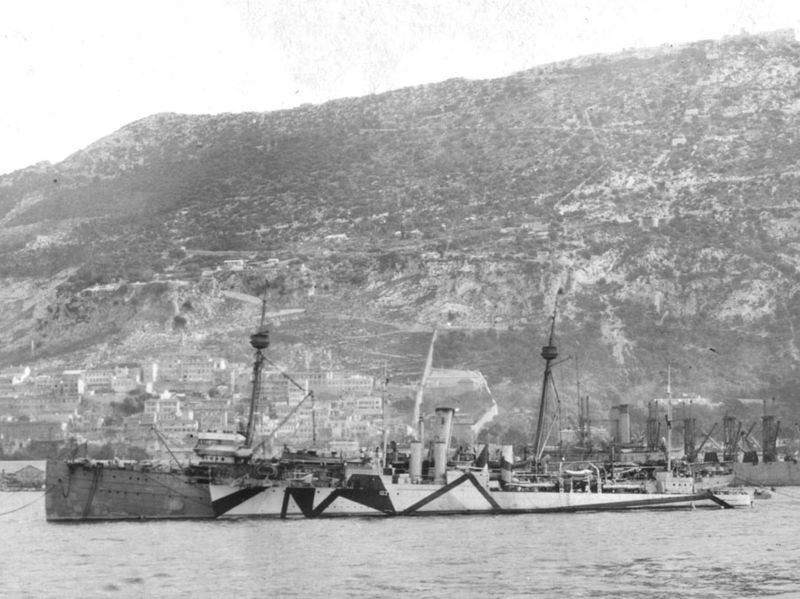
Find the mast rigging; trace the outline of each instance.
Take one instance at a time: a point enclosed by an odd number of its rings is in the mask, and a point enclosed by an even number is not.
[[[557,298],[556,296],[553,312],[548,344],[543,347],[541,353],[542,358],[544,358],[546,363],[543,377],[539,411],[536,430],[533,443],[534,457],[534,462],[538,467],[545,445],[545,439],[544,430],[548,399],[548,391],[549,387],[552,383],[552,363],[558,356],[557,348],[555,345],[555,328],[557,313]]]

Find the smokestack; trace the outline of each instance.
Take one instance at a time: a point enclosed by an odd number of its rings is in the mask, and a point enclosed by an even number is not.
[[[446,480],[447,452],[447,445],[442,441],[436,441],[434,444],[434,484],[445,484]]]
[[[503,445],[501,449],[501,480],[505,485],[511,482],[513,475],[513,466],[514,458],[513,445]]]
[[[609,412],[609,419],[611,423],[612,434],[612,438],[614,443],[619,444],[621,438],[620,431],[620,427],[619,406],[612,406]]]
[[[410,445],[411,449],[410,462],[409,466],[411,482],[416,483],[420,482],[422,474],[422,443],[419,441],[412,441]]]
[[[454,410],[453,408],[435,408],[436,419],[434,437],[434,482],[438,484],[444,484],[446,481],[446,473],[448,452],[450,443]]]
[[[629,407],[627,404],[619,405],[619,420],[620,444],[629,444],[631,440],[630,427],[630,418]]]
[[[434,432],[434,442],[443,442],[445,445],[445,451],[449,449],[451,437],[453,418],[455,410],[452,408],[436,408],[435,412],[436,416],[436,428]]]

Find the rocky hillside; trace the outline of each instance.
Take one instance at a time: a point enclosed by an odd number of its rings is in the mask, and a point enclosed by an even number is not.
[[[789,31],[614,55],[581,58],[487,81],[457,80],[280,112],[205,116],[159,114],[131,124],[54,165],[40,164],[0,178],[0,317],[3,361],[129,359],[182,343],[217,347],[246,358],[243,336],[259,317],[258,298],[266,289],[270,310],[303,309],[303,314],[278,318],[274,356],[287,364],[340,364],[419,375],[432,327],[446,329],[435,358],[439,365],[481,369],[492,385],[532,383],[538,377],[541,347],[559,288],[559,344],[564,355],[578,356],[582,388],[600,402],[645,400],[663,393],[670,363],[673,389],[720,398],[775,395],[787,400],[797,396],[800,239],[800,46]],[[243,272],[214,269],[238,257],[248,261]],[[575,388],[575,368],[563,365],[564,387]]]

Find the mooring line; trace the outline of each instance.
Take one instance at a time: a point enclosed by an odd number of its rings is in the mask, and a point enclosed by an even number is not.
[[[16,512],[26,508],[40,500],[45,496],[46,492],[45,492],[30,502],[11,510],[4,512],[0,512],[0,517],[8,515]]]

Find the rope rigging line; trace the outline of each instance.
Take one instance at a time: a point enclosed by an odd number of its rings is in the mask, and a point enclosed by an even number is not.
[[[151,431],[157,436],[160,443],[162,443],[172,458],[175,462],[178,468],[182,468],[182,465],[169,446],[166,439],[157,428],[157,427],[154,423],[148,433],[148,439]]]
[[[48,491],[38,496],[33,500],[23,505],[8,511],[0,512],[0,517],[12,514],[28,507],[41,500],[45,496]]]
[[[556,424],[559,424],[558,437],[559,443],[561,439],[560,425],[561,413],[561,404],[559,395],[551,372],[547,376],[547,380],[546,384],[552,389],[555,399],[556,409],[553,413],[545,433],[539,458],[544,453],[544,449]]]
[[[299,389],[303,391],[306,391],[305,387],[301,385],[296,381],[288,374],[283,371],[280,367],[271,360],[268,357],[264,356],[264,360],[277,369],[280,375],[284,377],[288,380]],[[312,391],[308,393],[313,393]]]

